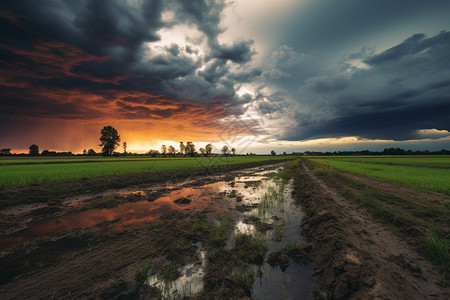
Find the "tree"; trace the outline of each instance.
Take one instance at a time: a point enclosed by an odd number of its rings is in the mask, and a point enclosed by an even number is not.
[[[274,156],[276,155],[276,152],[273,150],[271,150],[271,155]]]
[[[166,145],[162,145],[161,148],[161,152],[165,158],[167,150],[167,149]]]
[[[224,156],[227,156],[229,152],[229,148],[225,145],[225,147],[224,145],[221,151]]]
[[[94,151],[96,150],[90,149],[87,151],[87,155],[91,156],[95,156],[97,153]]]
[[[153,156],[151,157],[155,157],[161,153],[157,150],[155,150],[151,149],[150,151],[149,149],[148,155]]]
[[[170,156],[171,155],[174,156],[176,152],[176,150],[171,144],[168,148],[168,152]]]
[[[186,145],[185,150],[186,154],[188,154],[193,157],[194,155],[195,157],[195,146],[192,142],[188,141]]]
[[[209,156],[211,154],[212,150],[212,146],[211,144],[207,144],[205,147],[206,156]]]
[[[119,145],[121,139],[116,129],[110,126],[104,126],[102,130],[101,131],[101,136],[100,138],[101,144],[99,145],[103,147],[102,152],[103,155],[110,156],[118,145]]]
[[[10,155],[11,148],[2,148],[4,149],[0,149],[0,154],[5,155]]]
[[[180,142],[180,153],[183,155],[185,152],[185,146],[183,142]]]
[[[233,153],[233,157],[235,154],[236,148],[235,150],[234,146],[231,150],[231,152]]]
[[[201,155],[206,156],[206,153],[204,148],[199,148],[199,151],[203,154]]]
[[[39,147],[37,145],[33,144],[29,147],[29,154],[33,156],[35,156],[39,155]]]
[[[126,149],[127,151],[127,142],[125,141],[124,140],[123,145],[124,154],[128,153],[127,152]]]
[[[85,148],[83,151],[83,155],[86,155],[87,154],[87,150]]]

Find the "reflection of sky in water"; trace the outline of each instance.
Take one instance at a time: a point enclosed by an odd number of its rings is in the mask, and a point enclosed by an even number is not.
[[[313,299],[312,295],[313,285],[313,280],[311,275],[312,269],[307,266],[299,264],[290,259],[288,268],[283,272],[278,265],[273,267],[266,263],[261,266],[253,266],[253,271],[257,274],[263,274],[260,278],[257,277],[253,285],[251,299]]]
[[[178,211],[188,209],[202,211],[208,209],[221,210],[224,206],[219,202],[214,201],[209,193],[204,193],[202,189],[192,188],[183,188],[183,189],[172,191],[152,202],[144,201],[124,203],[112,208],[96,209],[92,209],[75,214],[58,217],[52,220],[38,223],[30,223],[26,229],[15,233],[1,240],[2,246],[6,246],[27,241],[43,236],[76,228],[82,228],[94,226],[103,222],[119,220],[116,226],[116,230],[122,230],[128,226],[133,226],[144,223],[153,222],[159,219],[165,213],[176,210]],[[183,197],[193,200],[190,204],[180,205],[174,203],[175,199]]]
[[[117,195],[125,197],[133,196],[133,199],[144,200],[151,193],[162,191],[162,195],[153,202],[146,201],[128,202],[113,208],[97,209],[92,209],[39,223],[29,223],[27,229],[14,233],[0,241],[3,247],[74,228],[89,227],[107,221],[116,221],[115,225],[117,230],[121,230],[127,227],[156,221],[165,213],[175,210],[207,211],[210,218],[216,213],[223,214],[232,214],[236,221],[233,233],[225,248],[230,250],[234,245],[234,237],[239,234],[244,234],[262,236],[256,230],[254,225],[244,223],[243,219],[247,216],[258,216],[265,222],[274,224],[274,226],[283,230],[283,237],[275,239],[275,229],[269,231],[264,235],[268,248],[268,253],[282,249],[290,241],[300,241],[300,224],[303,214],[299,208],[294,205],[291,193],[293,188],[289,185],[285,185],[283,193],[283,201],[274,200],[274,191],[280,196],[280,181],[266,176],[274,170],[262,171],[253,169],[253,173],[245,169],[234,181],[221,181],[201,186],[183,187],[160,186],[143,189],[133,189],[110,191],[103,193],[103,197]],[[261,266],[253,266],[252,270],[261,275],[253,284],[252,299],[306,299],[310,298],[312,287],[311,271],[308,267],[290,261],[290,265],[284,272],[278,267],[274,268],[265,263]],[[203,289],[203,282],[205,263],[205,251],[200,251],[200,260],[196,263],[189,264],[179,269],[181,277],[169,284],[160,281],[157,276],[152,276],[148,279],[148,283],[159,288],[165,296],[174,299],[181,299],[185,297],[192,297]],[[272,199],[262,214],[258,215],[258,208],[243,213],[233,209],[240,205],[255,206],[264,200],[265,195]],[[92,196],[88,199],[74,198],[68,205],[74,203],[83,205],[83,201],[97,201]],[[189,204],[176,205],[174,201],[182,197],[192,200]],[[242,199],[239,203],[236,196]],[[22,213],[17,209],[16,213]],[[273,216],[277,217],[275,222]]]
[[[236,223],[234,233],[235,235],[240,234],[253,235],[255,232],[255,226],[251,224],[246,224],[241,220]]]
[[[102,197],[118,195],[126,197],[131,196],[144,197],[150,193],[161,189],[168,191],[153,202],[146,201],[128,202],[112,208],[92,209],[73,214],[55,218],[51,220],[25,224],[25,229],[16,232],[1,240],[2,247],[27,241],[40,237],[76,228],[82,228],[94,226],[103,222],[117,221],[115,230],[122,230],[128,226],[134,226],[144,223],[154,222],[167,212],[175,210],[212,211],[222,211],[228,208],[234,208],[240,204],[250,205],[259,203],[268,187],[276,185],[274,181],[260,175],[253,175],[244,170],[245,176],[237,177],[233,188],[229,182],[222,181],[202,186],[180,188],[169,191],[174,186],[165,186],[153,187],[146,189],[127,189],[105,192]],[[98,200],[94,197],[86,200],[85,196],[72,199],[69,204],[81,204]],[[173,202],[182,197],[192,200],[189,204],[178,205]],[[235,196],[230,194],[233,189],[238,197],[242,197],[242,202],[237,203]],[[239,226],[245,231],[251,228],[241,222]],[[246,184],[250,181],[261,181],[261,184]],[[269,173],[265,170],[258,173]]]
[[[185,297],[192,297],[199,292],[203,291],[203,286],[204,270],[206,266],[206,252],[201,250],[199,256],[200,262],[194,263],[189,264],[183,267],[179,268],[179,272],[182,274],[179,278],[174,281],[169,283],[159,279],[157,275],[150,276],[148,279],[148,284],[151,286],[157,287],[162,293],[163,296],[171,299],[182,299]]]

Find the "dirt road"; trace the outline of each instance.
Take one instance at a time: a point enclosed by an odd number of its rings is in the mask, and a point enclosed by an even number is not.
[[[396,229],[389,225],[353,200],[342,196],[339,192],[317,176],[302,161],[301,168],[295,176],[295,189],[296,197],[303,207],[306,213],[302,223],[302,232],[308,239],[309,256],[313,263],[315,270],[315,274],[321,278],[321,289],[315,293],[315,298],[323,299],[449,299],[449,288],[440,287],[441,277],[441,271],[439,267],[429,261],[412,246],[396,233]],[[414,189],[409,189],[408,193],[415,193]],[[382,184],[377,181],[373,181],[377,185]],[[402,188],[404,193],[409,188]],[[358,179],[353,175],[353,179]]]

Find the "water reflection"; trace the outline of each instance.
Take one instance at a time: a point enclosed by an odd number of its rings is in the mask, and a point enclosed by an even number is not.
[[[172,282],[165,281],[157,275],[153,275],[149,277],[147,282],[151,286],[157,287],[162,293],[164,297],[172,299],[183,299],[186,297],[192,297],[203,290],[203,286],[204,270],[206,266],[206,252],[201,249],[199,256],[199,262],[189,264],[177,270],[182,274],[179,278]]]
[[[255,234],[255,232],[256,230],[254,225],[245,223],[241,220],[236,223],[234,233],[235,235],[242,234],[251,235]]]
[[[117,221],[115,229],[122,230],[129,226],[156,221],[164,214],[170,211],[177,211],[190,209],[193,210],[203,211],[208,209],[219,210],[223,209],[223,204],[219,201],[213,201],[216,199],[209,193],[200,188],[183,188],[183,189],[172,191],[152,202],[144,201],[124,203],[112,208],[96,209],[92,209],[75,214],[63,216],[49,221],[38,223],[29,223],[27,228],[4,238],[1,242],[2,247],[23,242],[44,236],[76,228],[81,228],[90,227],[105,222]],[[178,205],[173,202],[182,197],[190,199],[192,203],[185,205]]]
[[[289,262],[289,267],[284,271],[281,270],[279,266],[272,267],[266,263],[261,266],[255,266],[253,267],[255,274],[261,274],[254,282],[252,290],[252,299],[312,299],[312,288],[314,283],[311,276],[312,269],[306,266],[297,263],[290,259]]]
[[[291,195],[292,189],[289,184],[284,184],[281,180],[269,175],[280,170],[267,170],[259,168],[240,171],[233,180],[225,180],[207,184],[202,184],[187,182],[182,186],[160,186],[142,189],[130,189],[103,193],[101,197],[112,196],[111,199],[123,199],[137,201],[123,203],[111,208],[91,209],[59,217],[43,222],[26,224],[27,228],[0,240],[1,248],[76,228],[84,228],[94,226],[104,222],[114,222],[116,231],[156,221],[169,212],[187,210],[208,212],[209,219],[225,213],[232,216],[236,222],[233,237],[239,234],[258,235],[266,240],[269,253],[283,249],[289,241],[299,242],[300,238],[300,225],[303,214],[295,205]],[[267,263],[251,267],[255,274],[259,275],[253,286],[252,299],[266,298],[301,299],[310,298],[312,287],[311,270],[307,267],[290,260],[287,269],[281,270],[279,266],[272,267]],[[169,298],[179,299],[194,296],[203,289],[203,279],[206,260],[204,251],[199,251],[199,262],[187,265],[179,269],[182,276],[172,283],[162,281],[156,276],[149,277],[148,283],[159,288]],[[264,233],[258,232],[254,225],[245,223],[249,216],[256,217],[262,222],[271,223],[274,229]],[[89,201],[95,201],[99,196],[95,199],[91,194],[90,198],[83,197],[75,198],[70,203],[77,206],[89,205]],[[189,199],[189,203],[179,205],[174,201],[181,198]],[[227,244],[226,249],[230,249],[235,245],[232,237]],[[152,197],[158,198],[154,201],[146,201]],[[235,208],[241,207],[242,211]]]

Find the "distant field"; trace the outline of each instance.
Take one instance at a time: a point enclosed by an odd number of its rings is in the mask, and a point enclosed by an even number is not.
[[[155,158],[149,157],[105,157],[91,156],[93,157],[85,156],[69,156],[67,157],[12,157],[14,158],[6,157],[0,157],[0,166],[7,165],[30,164],[41,164],[56,163],[54,164],[63,163],[68,163],[101,162],[114,162],[137,161],[147,161]],[[176,157],[170,159],[190,159],[183,157]]]
[[[367,176],[386,181],[388,181],[419,188],[425,189],[450,195],[450,157],[383,157],[338,157],[332,158],[329,157],[325,158],[309,158],[313,161],[353,173]]]
[[[364,163],[380,164],[395,165],[402,165],[422,167],[431,167],[450,168],[450,157],[444,157],[440,156],[436,157],[435,156],[419,157],[413,157],[408,156],[404,157],[337,157],[332,159],[337,159],[341,161],[357,162]]]
[[[199,168],[208,166],[234,164],[253,162],[268,160],[279,160],[288,159],[291,157],[269,156],[243,156],[239,157],[180,158],[94,158],[84,161],[79,158],[66,157],[47,159],[36,158],[16,159],[0,159],[0,187],[26,186],[36,183],[60,182],[81,179],[100,177],[109,177],[144,172],[155,172]]]

